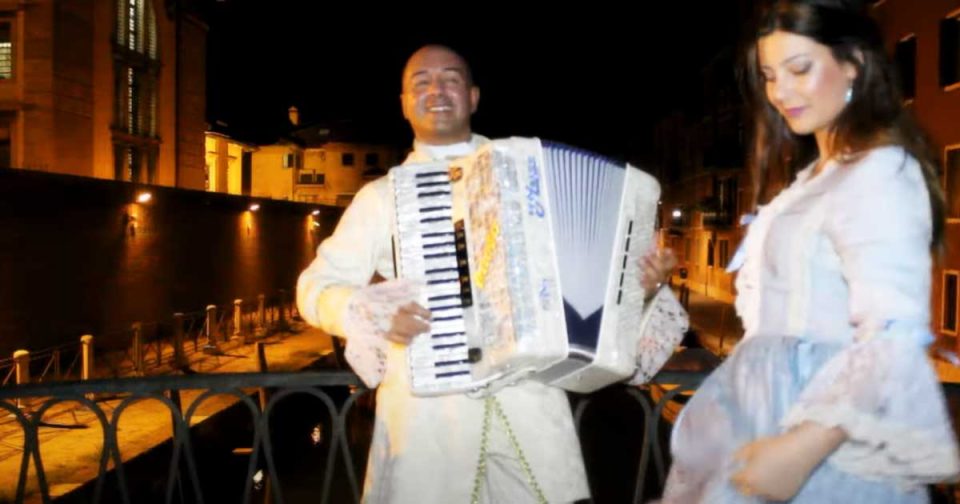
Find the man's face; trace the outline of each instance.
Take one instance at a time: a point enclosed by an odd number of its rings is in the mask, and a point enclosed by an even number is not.
[[[441,47],[427,47],[414,54],[408,62],[403,75],[401,102],[404,116],[409,122],[417,140],[429,144],[444,145],[470,140],[470,116],[475,112],[479,98],[479,91],[470,81],[469,72],[465,62],[456,54]]]

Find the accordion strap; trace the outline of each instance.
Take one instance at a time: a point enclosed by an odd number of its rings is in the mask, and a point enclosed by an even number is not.
[[[499,402],[494,395],[488,395],[484,400],[484,412],[481,439],[480,453],[471,498],[471,504],[480,504],[481,485],[486,475],[491,417],[494,412],[503,426],[509,441],[517,455],[519,463],[530,487],[536,497],[538,503],[547,504],[547,501],[524,455],[519,443]]]

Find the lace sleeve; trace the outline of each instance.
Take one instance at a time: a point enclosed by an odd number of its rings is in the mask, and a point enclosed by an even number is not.
[[[672,354],[682,340],[684,333],[688,330],[689,322],[687,314],[670,289],[662,287],[648,303],[639,328],[639,338],[637,342],[636,354],[637,370],[628,383],[635,385],[648,382],[662,367]]]
[[[346,336],[342,326],[347,304],[354,290],[368,284],[376,268],[378,259],[390,250],[390,209],[382,202],[389,190],[388,183],[382,178],[366,185],[361,189],[341,217],[334,232],[321,243],[313,260],[299,275],[297,285],[297,307],[305,321],[331,335]]]
[[[343,329],[346,339],[345,358],[357,374],[369,388],[374,388],[381,382],[385,372],[386,362],[386,348],[390,343],[385,337],[391,326],[393,316],[401,306],[418,300],[420,285],[407,279],[398,279],[372,285],[356,290],[348,302],[343,321]]]
[[[829,219],[824,223],[824,231],[836,251],[847,288],[850,323],[855,341],[828,361],[810,379],[784,420],[783,427],[789,428],[808,420],[844,430],[848,439],[827,459],[838,468],[865,478],[893,480],[906,488],[956,477],[960,470],[956,441],[939,382],[925,352],[930,340],[930,253],[931,219],[928,195],[919,164],[899,149],[889,148],[875,150],[856,165],[844,167],[844,177],[830,193]]]
[[[891,329],[851,346],[826,363],[810,382],[783,421],[783,427],[788,429],[806,421],[812,421],[830,427],[841,427],[848,436],[847,440],[828,460],[841,469],[869,479],[892,479],[905,488],[957,478],[960,468],[955,437],[952,429],[939,382],[922,347],[902,329]]]

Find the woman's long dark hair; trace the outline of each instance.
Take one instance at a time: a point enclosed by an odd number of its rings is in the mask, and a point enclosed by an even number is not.
[[[853,0],[777,0],[760,15],[757,29],[744,52],[744,77],[753,118],[752,147],[748,155],[757,187],[757,203],[764,203],[777,193],[778,188],[792,179],[796,169],[811,162],[816,157],[816,149],[811,136],[799,136],[792,133],[780,114],[767,100],[764,80],[757,57],[757,41],[777,30],[804,36],[830,48],[837,62],[853,64],[858,72],[852,86],[852,98],[833,124],[831,151],[852,160],[872,148],[883,145],[899,145],[920,163],[929,194],[933,221],[933,247],[938,248],[942,242],[945,223],[945,199],[939,180],[939,165],[923,133],[903,105],[899,86],[893,66],[885,54],[880,30],[861,3]]]

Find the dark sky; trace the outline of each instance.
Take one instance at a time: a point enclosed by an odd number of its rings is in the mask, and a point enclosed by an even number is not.
[[[478,112],[474,117],[474,131],[492,137],[523,135],[560,141],[619,157],[634,157],[649,150],[652,123],[666,111],[698,100],[701,93],[700,68],[721,46],[734,44],[741,19],[736,0],[638,1],[617,8],[572,1],[566,10],[552,4],[497,4],[460,2],[432,5],[410,2],[403,8],[385,8],[370,2],[330,2],[310,0],[230,0],[214,2],[211,14],[208,53],[208,119],[225,121],[237,136],[266,138],[285,125],[287,107],[297,105],[304,123],[341,119],[358,121],[399,145],[408,145],[412,137],[401,116],[399,105],[400,76],[405,60],[413,50],[426,43],[446,43],[461,52],[471,64],[482,93]],[[453,10],[476,5],[475,12]]]

